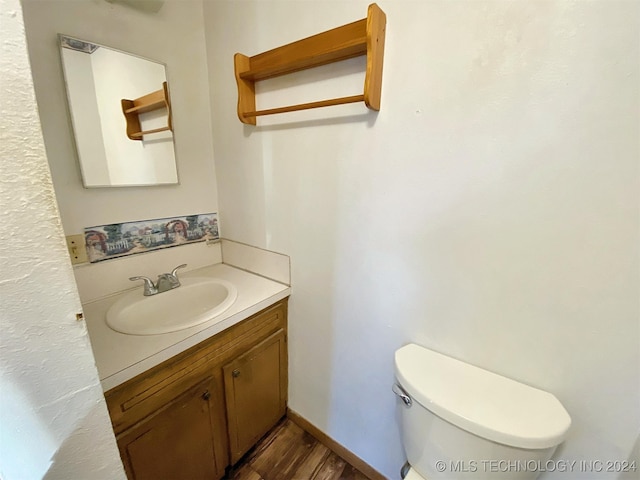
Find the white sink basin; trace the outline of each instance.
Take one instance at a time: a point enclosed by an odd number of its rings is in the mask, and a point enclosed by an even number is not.
[[[134,335],[150,335],[167,333],[182,330],[211,320],[225,311],[234,303],[237,297],[237,290],[233,284],[220,279],[199,277],[181,279],[181,287],[151,296],[143,296],[142,289],[137,289],[125,295],[114,303],[106,313],[106,323],[112,329],[122,333]]]

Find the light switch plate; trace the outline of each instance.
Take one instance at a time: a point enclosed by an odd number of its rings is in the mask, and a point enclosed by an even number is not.
[[[72,235],[66,236],[66,240],[69,254],[70,255],[72,264],[76,264],[88,262],[88,258],[85,243],[84,234],[78,234],[76,235]]]

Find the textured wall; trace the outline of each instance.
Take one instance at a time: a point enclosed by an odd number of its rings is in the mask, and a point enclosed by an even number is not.
[[[0,280],[0,425],[0,475],[4,480],[45,478],[52,479],[111,479],[125,478],[106,409],[84,323],[76,321],[75,315],[81,308],[68,258],[44,148],[27,55],[21,9],[19,0],[0,0],[1,87],[0,92],[0,138],[2,146],[0,169],[0,261],[2,276]]]
[[[214,118],[213,128],[221,214],[227,237],[291,255],[293,292],[290,304],[290,406],[391,478],[396,478],[403,460],[392,392],[394,350],[410,340],[554,393],[571,413],[574,424],[557,459],[627,460],[638,437],[640,421],[638,160],[640,3],[623,1],[379,1],[388,18],[381,112],[374,114],[356,104],[258,119],[258,127],[243,126],[237,119],[232,57],[235,51],[250,55],[365,17],[368,1],[217,1],[204,3]],[[258,109],[357,93],[357,61],[270,80],[259,86]],[[547,473],[542,478],[617,478],[618,473]]]

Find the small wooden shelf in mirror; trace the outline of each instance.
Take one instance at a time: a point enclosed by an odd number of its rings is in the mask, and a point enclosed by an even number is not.
[[[142,140],[144,135],[168,131],[172,131],[172,118],[171,105],[167,86],[167,82],[163,82],[161,89],[148,94],[133,100],[125,99],[121,99],[122,110],[126,119],[126,129],[127,137],[132,140]],[[160,109],[166,108],[167,112],[167,126],[159,128],[147,130],[142,130],[139,115],[145,113]]]

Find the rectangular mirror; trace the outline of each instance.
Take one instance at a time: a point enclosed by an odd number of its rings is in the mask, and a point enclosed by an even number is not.
[[[112,187],[162,185],[178,183],[173,136],[171,106],[165,68],[163,64],[93,43],[59,34],[63,68],[71,117],[84,187]]]

